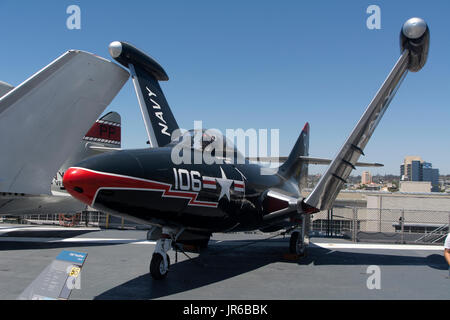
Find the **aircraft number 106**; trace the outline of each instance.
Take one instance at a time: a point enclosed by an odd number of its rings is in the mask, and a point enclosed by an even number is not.
[[[173,168],[175,183],[175,189],[186,191],[192,190],[197,192],[201,191],[202,187],[201,174],[197,171],[191,171],[184,169],[179,169]]]

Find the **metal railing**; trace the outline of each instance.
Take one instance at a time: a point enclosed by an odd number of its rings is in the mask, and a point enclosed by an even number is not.
[[[331,237],[340,237],[350,239],[356,242],[362,241],[367,242],[406,243],[436,244],[443,243],[449,231],[450,217],[450,211],[391,209],[375,209],[360,207],[336,207],[329,211],[323,211],[312,215],[309,230],[310,236]],[[131,228],[135,229],[144,227],[131,222],[96,211],[86,211],[76,216],[64,215],[64,218],[57,214],[49,215],[34,215],[18,218],[14,221],[5,217],[4,222],[14,223],[56,225],[126,229]]]
[[[10,223],[23,224],[48,225],[58,225],[68,227],[86,226],[87,227],[96,227],[100,226],[104,216],[106,215],[102,213],[94,211],[86,211],[76,214],[41,214],[18,216],[4,217],[2,222]]]
[[[415,242],[419,242],[430,241],[431,243],[435,243],[440,241],[441,240],[446,237],[446,235],[448,232],[449,228],[449,224],[445,224],[441,226],[430,232],[425,234],[415,241]]]
[[[313,215],[311,225],[310,234],[314,236],[325,236],[341,237],[351,239],[356,242],[361,241],[399,243],[442,243],[449,232],[450,216],[450,211],[422,210],[388,209],[375,209],[356,207],[338,207],[326,212],[320,212]]]
[[[0,222],[8,223],[21,224],[48,225],[57,225],[67,227],[97,227],[106,229],[110,228],[115,229],[144,229],[149,227],[142,226],[122,218],[113,216],[106,213],[95,211],[86,211],[76,214],[55,214],[31,215],[8,217],[4,217]]]

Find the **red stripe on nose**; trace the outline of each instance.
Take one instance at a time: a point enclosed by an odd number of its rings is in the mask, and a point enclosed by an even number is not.
[[[95,173],[79,168],[69,168],[65,173],[63,177],[63,183],[64,187],[73,197],[82,202],[86,204],[91,205],[98,189],[101,185],[101,181],[95,181],[99,179],[97,178]]]
[[[162,191],[163,197],[176,198],[184,198],[190,200],[189,205],[199,205],[204,206],[217,207],[218,203],[201,201],[197,201],[198,192],[179,191],[171,189],[172,185],[170,184],[137,178],[123,176],[109,173],[93,171],[81,168],[70,168],[65,172],[63,179],[63,184],[67,191],[75,198],[91,206],[92,206],[98,191],[101,188],[108,188],[112,189],[116,188],[125,189],[139,189],[153,191]]]

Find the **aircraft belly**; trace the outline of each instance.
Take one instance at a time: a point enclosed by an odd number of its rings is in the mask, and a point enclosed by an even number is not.
[[[145,221],[151,224],[179,224],[188,227],[200,229],[218,231],[228,229],[232,227],[236,224],[236,220],[233,216],[229,214],[229,210],[237,210],[236,203],[234,208],[231,206],[217,206],[189,205],[190,198],[174,197],[164,196],[164,192],[157,190],[131,190],[109,189],[99,191],[95,201],[94,206],[98,210],[124,216],[132,217],[140,221]]]

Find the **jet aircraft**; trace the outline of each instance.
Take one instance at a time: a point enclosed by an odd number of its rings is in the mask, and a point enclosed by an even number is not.
[[[231,143],[219,135],[213,135],[207,131],[197,132],[193,130],[181,134],[176,120],[158,83],[169,79],[165,71],[155,60],[130,44],[123,42],[112,42],[109,48],[111,56],[130,71],[146,127],[151,148],[138,150],[124,150],[92,157],[67,170],[63,180],[64,186],[73,197],[100,211],[118,215],[137,222],[153,226],[147,238],[158,240],[150,264],[150,273],[154,279],[164,279],[169,271],[170,261],[167,252],[178,244],[193,241],[206,245],[212,233],[260,230],[264,232],[283,230],[290,233],[290,251],[297,254],[304,253],[307,225],[310,214],[332,208],[338,194],[364,153],[364,149],[401,83],[408,71],[417,72],[423,67],[427,59],[429,44],[429,30],[425,21],[419,18],[412,18],[405,22],[400,33],[401,54],[392,70],[333,160],[324,160],[309,157],[309,124],[305,125],[290,154],[276,172],[270,175],[262,174],[262,165],[246,159],[241,163],[242,155]],[[305,186],[309,163],[330,163],[317,185],[305,199],[300,192]],[[200,155],[202,162],[184,161],[180,164],[174,163],[172,156],[190,150],[190,161]],[[203,157],[207,150],[214,160],[208,164]],[[196,136],[201,136],[201,143],[196,142]]]

